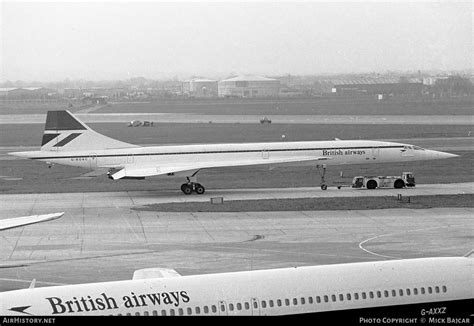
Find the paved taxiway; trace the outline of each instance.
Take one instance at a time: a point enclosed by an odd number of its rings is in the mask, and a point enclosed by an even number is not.
[[[331,187],[324,191],[317,187],[279,188],[228,189],[209,189],[202,195],[183,195],[180,190],[172,191],[138,191],[116,192],[66,193],[5,194],[0,196],[4,211],[14,210],[24,212],[21,214],[28,214],[33,211],[42,210],[63,210],[67,208],[91,208],[126,207],[175,202],[209,202],[212,197],[222,197],[226,200],[250,200],[296,198],[370,197],[375,196],[395,196],[399,194],[403,196],[438,195],[474,194],[474,181],[465,183],[439,184],[426,184],[418,185],[414,188],[396,189],[389,188],[373,190],[357,189],[346,187],[339,189]]]
[[[197,212],[187,213],[173,213],[138,211],[130,208],[140,205],[157,202],[157,192],[125,192],[121,193],[77,193],[0,195],[2,218],[50,212],[65,211],[65,215],[57,220],[0,232],[0,291],[25,287],[35,277],[38,286],[129,279],[136,269],[152,267],[173,268],[184,275],[229,271],[400,258],[435,256],[462,255],[472,249],[473,224],[472,219],[474,208],[404,209],[332,211],[210,213]],[[299,195],[314,194],[342,194],[350,191],[333,189],[324,192],[319,189],[302,189]],[[254,198],[261,190],[228,190],[223,197],[246,195]],[[168,196],[184,200],[207,199],[200,196],[187,196],[175,193]],[[388,194],[385,190],[375,191],[357,191],[352,193]],[[267,190],[267,195],[275,199],[279,192],[275,190]],[[472,183],[462,186],[472,192]],[[449,192],[461,187],[454,184]],[[415,189],[403,191],[407,193],[424,187]],[[288,197],[288,190],[281,196]]]

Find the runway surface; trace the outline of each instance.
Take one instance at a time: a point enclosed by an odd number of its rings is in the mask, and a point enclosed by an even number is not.
[[[85,193],[1,195],[0,199],[3,204],[0,211],[2,218],[60,211],[67,212],[61,219],[0,232],[0,291],[25,287],[35,277],[39,286],[130,279],[135,269],[153,267],[173,268],[183,275],[230,271],[403,258],[461,255],[472,249],[474,208],[404,209],[334,211],[207,213],[200,212],[184,213],[151,212],[132,210],[138,205],[158,202],[158,194],[154,192],[125,192],[121,193]],[[257,190],[231,190],[224,198],[250,196],[255,198]],[[313,189],[302,189],[299,196],[310,194],[344,194],[344,190],[317,191]],[[289,197],[287,188],[285,193],[270,189],[263,195],[272,198]],[[173,196],[180,200],[206,200],[205,197],[170,194],[168,200]],[[472,184],[448,186],[450,192],[460,187],[472,191]],[[386,191],[352,191],[356,193],[382,193]]]
[[[474,124],[474,117],[470,115],[365,115],[273,115],[268,118],[274,123],[315,124],[394,124],[433,125],[470,125]],[[91,114],[77,114],[77,117],[86,123],[95,123],[114,122],[127,123],[133,120],[143,120],[152,121],[156,123],[260,123],[261,115],[215,115],[179,113],[93,113]],[[41,114],[8,114],[6,115],[0,115],[0,124],[20,124],[39,123],[44,124],[47,115]]]

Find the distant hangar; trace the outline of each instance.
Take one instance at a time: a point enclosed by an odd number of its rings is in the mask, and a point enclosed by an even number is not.
[[[0,88],[0,99],[41,99],[50,97],[57,93],[53,89],[42,87],[22,87],[20,88],[14,87],[10,88]]]
[[[218,84],[217,80],[201,78],[195,78],[193,79],[187,80],[183,82],[183,93],[191,97],[200,97],[198,98],[207,97],[217,97],[218,93]]]
[[[219,97],[242,97],[246,98],[267,97],[275,97],[279,96],[281,86],[279,80],[260,76],[245,75],[235,77],[219,81],[218,84],[218,93]]]

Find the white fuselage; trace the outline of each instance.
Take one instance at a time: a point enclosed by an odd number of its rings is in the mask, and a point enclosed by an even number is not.
[[[473,266],[471,258],[428,258],[315,266],[174,277],[60,286],[18,290],[0,293],[0,315],[51,315],[55,316],[75,314],[89,315],[274,315],[306,313],[435,302],[464,300],[473,298]]]
[[[306,160],[324,158],[326,159],[320,162],[328,165],[399,162],[445,158],[441,155],[456,156],[451,154],[422,149],[411,145],[390,142],[350,140],[352,141],[317,141],[295,142],[255,143],[229,144],[181,145],[158,146],[82,151],[45,151],[27,152],[29,158],[52,163],[81,167],[91,169],[135,165],[155,166],[159,168],[162,164],[168,166],[173,162],[177,164],[184,162],[202,163],[208,167],[233,166],[236,161],[249,163],[246,165],[271,163],[272,160],[291,158]]]

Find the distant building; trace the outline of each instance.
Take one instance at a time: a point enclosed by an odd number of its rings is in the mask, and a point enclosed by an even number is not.
[[[0,88],[0,98],[5,99],[45,99],[53,97],[57,92],[53,89],[42,87],[24,87],[22,88]]]
[[[209,97],[218,97],[218,84],[217,80],[199,78],[187,80],[183,82],[183,93],[189,96],[194,97],[198,97],[202,98]]]
[[[278,97],[281,86],[279,80],[258,76],[253,76],[243,75],[219,81],[218,84],[218,93],[219,97],[247,97],[251,98],[260,97]]]
[[[70,98],[76,98],[80,99],[86,97],[90,97],[94,96],[99,97],[117,98],[125,96],[127,94],[127,90],[124,88],[114,88],[94,87],[89,88],[64,88],[62,92],[65,97]]]
[[[107,104],[108,98],[107,96],[99,96],[91,95],[83,98],[82,101],[85,103],[93,105],[102,105]]]
[[[0,88],[0,98],[7,98],[10,94],[10,97],[12,93],[13,95],[13,91],[19,89],[17,88]]]
[[[365,78],[361,79],[333,81],[333,87],[332,92],[338,95],[348,95],[352,96],[360,94],[375,95],[408,96],[421,96],[423,92],[423,81],[416,78]]]

